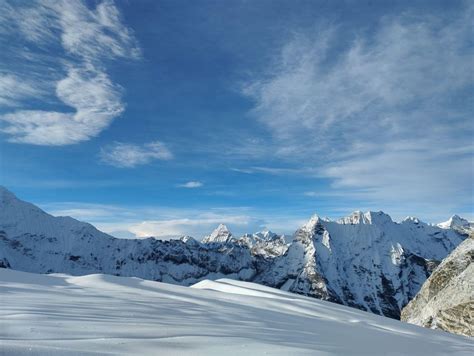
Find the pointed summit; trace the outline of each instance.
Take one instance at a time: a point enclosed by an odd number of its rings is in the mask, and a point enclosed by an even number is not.
[[[393,222],[390,216],[382,211],[375,212],[373,211],[369,211],[364,214],[364,215],[368,221],[372,224],[377,225],[379,225],[387,223],[391,223]]]
[[[379,225],[387,223],[393,222],[390,216],[381,211],[376,212],[372,211],[368,211],[364,213],[361,211],[354,211],[352,214],[346,217],[339,219],[337,222],[341,224],[366,224]]]
[[[469,221],[457,215],[453,215],[450,219],[444,222],[438,224],[438,227],[445,229],[454,228],[469,228],[470,224]]]
[[[402,223],[408,223],[419,224],[421,221],[416,217],[412,216],[408,216],[403,219]]]
[[[317,225],[321,223],[323,221],[320,217],[320,216],[316,214],[315,213],[305,225],[303,225],[302,229],[309,232],[313,231]]]
[[[230,242],[233,238],[232,234],[225,224],[220,224],[211,234],[205,237],[202,241],[204,243],[225,243]]]
[[[365,215],[362,211],[356,210],[358,211],[354,211],[350,216],[344,217],[338,220],[338,223],[347,225],[360,224],[370,224],[370,221]]]
[[[253,234],[256,237],[266,241],[270,241],[275,239],[279,237],[277,234],[267,229],[260,231]]]

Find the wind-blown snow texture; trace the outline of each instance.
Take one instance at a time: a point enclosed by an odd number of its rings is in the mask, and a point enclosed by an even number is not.
[[[465,235],[450,227],[431,226],[409,217],[401,223],[394,223],[389,216],[381,212],[355,213],[339,221],[323,220],[316,216],[295,233],[293,241],[288,245],[284,237],[266,232],[235,238],[223,224],[201,243],[190,237],[184,237],[180,240],[161,241],[153,238],[143,239],[117,239],[99,231],[89,224],[66,217],[53,217],[33,205],[20,200],[3,187],[0,191],[0,267],[39,273],[67,273],[73,275],[100,273],[141,278],[189,286],[203,279],[229,278],[255,282],[293,292],[335,302],[399,319],[401,308],[413,298],[436,265],[464,240]]]
[[[204,280],[191,288],[133,278],[126,278],[100,274],[77,277],[65,275],[39,275],[0,268],[0,283],[2,306],[0,310],[0,353],[11,355],[74,355],[103,354],[158,355],[329,355],[470,355],[474,345],[472,339],[431,330],[389,319],[342,306],[250,283],[226,279],[214,281]]]

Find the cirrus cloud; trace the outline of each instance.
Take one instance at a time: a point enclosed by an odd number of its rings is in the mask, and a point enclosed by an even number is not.
[[[256,103],[251,114],[267,127],[274,138],[276,155],[309,171],[318,178],[330,178],[330,190],[345,192],[347,198],[356,197],[379,207],[403,206],[426,210],[436,205],[450,211],[463,208],[473,200],[472,189],[474,147],[472,143],[474,128],[472,105],[468,104],[474,83],[471,18],[474,6],[468,6],[455,18],[405,15],[382,19],[372,34],[359,33],[354,41],[341,45],[338,29],[330,26],[318,31],[302,31],[293,36],[274,58],[266,73],[252,78],[243,88],[243,93]]]
[[[173,158],[173,155],[166,145],[158,141],[142,144],[144,145],[139,145],[128,143],[116,142],[101,149],[100,158],[103,163],[120,168],[132,168],[140,165],[144,165],[156,160],[168,160]]]
[[[112,121],[124,111],[124,105],[121,98],[122,88],[112,82],[105,69],[105,59],[127,58],[136,59],[140,57],[140,50],[130,29],[123,24],[119,11],[111,0],[98,3],[96,7],[91,9],[82,1],[60,1],[38,0],[26,5],[5,3],[3,14],[0,18],[0,29],[5,38],[19,34],[19,42],[26,44],[27,52],[21,46],[11,45],[6,47],[12,57],[20,59],[20,66],[5,63],[0,65],[0,88],[7,86],[12,89],[0,93],[0,102],[17,110],[0,114],[1,125],[0,130],[7,135],[10,142],[53,146],[73,144],[91,139],[108,127]],[[35,109],[27,108],[31,101],[40,95],[47,96],[44,89],[53,87],[55,91],[49,93],[49,101],[68,108],[63,110]],[[65,70],[65,76],[56,79],[58,70],[51,77],[50,70],[51,64]],[[30,48],[37,49],[32,53]]]

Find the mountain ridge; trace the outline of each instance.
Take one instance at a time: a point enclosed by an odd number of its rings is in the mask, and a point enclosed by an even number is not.
[[[189,286],[204,279],[230,278],[253,282],[354,307],[399,319],[401,308],[412,299],[435,266],[466,237],[454,229],[429,225],[412,219],[396,223],[383,212],[356,213],[342,221],[331,221],[314,216],[301,228],[296,231],[291,242],[287,243],[283,235],[258,233],[235,237],[223,224],[202,243],[188,236],[177,240],[163,241],[154,238],[140,239],[118,239],[99,231],[91,225],[68,217],[53,217],[32,204],[20,200],[3,187],[0,214],[0,266],[29,272],[46,273],[60,272],[75,275],[98,273],[135,277]]]
[[[425,282],[415,297],[402,309],[401,320],[418,325],[434,329],[438,329],[467,336],[474,336],[474,234],[460,244],[439,265]]]

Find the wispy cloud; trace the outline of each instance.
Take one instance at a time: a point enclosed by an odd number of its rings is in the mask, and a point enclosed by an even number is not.
[[[56,83],[56,95],[62,102],[75,109],[75,113],[35,110],[20,110],[3,115],[0,119],[9,124],[2,131],[10,135],[10,142],[26,143],[41,145],[63,145],[76,143],[87,140],[97,135],[109,125],[111,121],[123,111],[123,105],[120,100],[120,89],[112,83],[106,74],[92,67],[86,68],[71,67],[65,78]]]
[[[158,141],[147,143],[142,145],[138,145],[129,143],[116,142],[101,149],[100,156],[101,161],[106,164],[121,168],[132,168],[139,165],[147,164],[155,160],[168,160],[173,158],[173,155],[166,145]]]
[[[424,208],[437,203],[447,209],[472,201],[473,159],[474,150],[472,143],[474,128],[472,105],[468,105],[474,82],[471,20],[473,7],[468,7],[455,19],[436,18],[427,16],[421,18],[409,15],[382,19],[374,34],[359,33],[356,40],[341,49],[338,30],[329,26],[322,31],[298,33],[292,37],[275,58],[268,72],[263,76],[256,76],[244,87],[243,92],[256,103],[252,114],[271,131],[275,141],[274,153],[289,162],[315,169],[318,176],[332,179],[332,189],[358,193],[364,189],[364,198],[380,206],[387,204],[409,205],[415,202],[425,204]],[[449,148],[461,148],[455,152]]]
[[[268,221],[262,218],[253,210],[243,207],[235,207],[208,209],[197,209],[148,206],[137,207],[100,204],[91,204],[75,202],[64,202],[62,203],[52,203],[41,205],[48,212],[57,216],[71,216],[77,219],[91,223],[101,230],[115,236],[124,237],[134,236],[140,238],[152,236],[163,238],[190,235],[199,239],[208,234],[221,223],[227,224],[236,235],[240,234],[259,231],[267,227],[271,228],[284,229],[284,232],[293,232],[301,221],[296,222],[288,218],[285,220],[285,224],[281,224],[281,218],[274,221]]]
[[[254,166],[246,168],[231,168],[231,170],[239,173],[250,174],[254,174],[259,173],[273,175],[290,175],[297,174],[312,175],[316,174],[316,170],[314,168],[306,167],[297,168],[285,167],[279,167]]]
[[[11,142],[41,145],[61,145],[74,144],[95,137],[123,112],[124,108],[121,98],[122,89],[111,81],[105,70],[105,59],[127,58],[134,59],[139,58],[140,50],[130,30],[122,22],[119,11],[111,1],[102,1],[93,10],[82,2],[38,0],[25,6],[5,4],[5,11],[0,18],[0,28],[5,36],[20,35],[29,48],[38,48],[38,57],[52,63],[66,71],[65,76],[50,84],[55,90],[54,95],[61,105],[69,106],[69,110],[62,111],[19,109],[1,115],[0,119],[4,124],[1,131],[7,134]],[[4,71],[0,76],[0,89],[8,86],[9,90],[1,90],[0,103],[21,108],[25,103],[25,99],[34,98],[41,94],[45,95],[41,82],[51,80],[48,75],[50,67],[35,63],[35,55],[23,53],[13,53],[27,62],[29,70],[15,73],[12,65],[0,69]],[[34,76],[29,75],[30,72],[41,72],[42,67],[45,72]],[[49,48],[50,55],[45,55],[41,48]],[[11,51],[25,51],[15,46],[11,46]],[[62,50],[50,50],[58,45],[62,46]]]
[[[0,106],[7,107],[14,107],[20,105],[21,101],[27,98],[32,97],[39,97],[45,94],[43,90],[33,82],[26,80],[22,79],[15,75],[10,73],[0,73]]]
[[[106,57],[115,58],[140,58],[141,52],[133,35],[131,30],[122,23],[121,15],[113,1],[107,0],[98,4],[95,10],[90,10],[83,2],[75,2],[65,1],[59,4],[56,9],[60,15],[59,17],[60,25],[63,31],[61,37],[63,47],[70,53],[78,56],[90,61],[94,61],[100,58]]]
[[[138,237],[159,236],[172,236],[193,235],[199,238],[213,231],[219,224],[224,223],[239,231],[243,229],[260,229],[263,222],[250,216],[244,215],[237,215],[206,213],[198,213],[194,218],[185,218],[144,221],[130,226],[128,230]]]
[[[195,188],[199,188],[203,186],[203,183],[198,181],[190,181],[183,184],[178,184],[177,186],[182,188],[186,188],[190,189]]]

